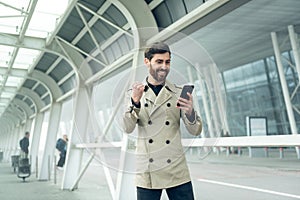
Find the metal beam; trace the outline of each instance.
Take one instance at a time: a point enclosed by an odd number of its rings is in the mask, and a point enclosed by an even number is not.
[[[298,134],[297,132],[297,128],[293,110],[288,88],[287,83],[284,72],[283,65],[281,59],[281,54],[279,46],[276,32],[271,32],[271,37],[275,55],[277,67],[279,75],[281,85],[285,103],[285,105],[287,112],[290,126],[292,134]]]
[[[30,98],[34,103],[34,104],[36,107],[37,112],[39,112],[45,105],[43,101],[41,99],[38,94],[31,90],[27,88],[23,87],[19,90],[18,94],[19,93],[24,96],[30,97]]]
[[[62,94],[62,92],[60,88],[59,88],[57,84],[51,77],[46,74],[42,72],[37,70],[33,70],[31,74],[30,75],[33,79],[37,80],[41,83],[42,83],[44,87],[48,89],[49,93],[50,93],[51,101],[58,99]]]
[[[34,114],[32,110],[31,109],[28,104],[23,101],[19,99],[15,98],[12,102],[14,104],[22,108],[26,114],[27,116],[28,117],[32,115],[33,114]]]
[[[10,46],[15,47],[31,49],[36,50],[41,50],[45,49],[46,40],[41,38],[31,37],[25,36],[21,44],[18,40],[18,35],[8,34],[0,33],[0,45]]]

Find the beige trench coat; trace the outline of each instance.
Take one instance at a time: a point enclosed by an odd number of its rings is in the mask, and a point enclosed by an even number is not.
[[[189,122],[184,113],[180,114],[180,109],[176,107],[176,102],[181,92],[182,88],[176,86],[167,81],[157,97],[150,88],[144,93],[141,101],[141,108],[136,108],[131,104],[130,95],[128,97],[128,108],[123,117],[123,126],[125,133],[132,133],[137,124],[138,127],[138,133],[136,155],[137,168],[136,177],[136,185],[139,187],[156,189],[160,189],[172,187],[188,182],[191,180],[186,162],[185,156],[181,141],[180,124],[180,118],[181,116],[188,132],[194,135],[199,135],[202,129],[202,123],[199,116],[195,113],[195,122]]]

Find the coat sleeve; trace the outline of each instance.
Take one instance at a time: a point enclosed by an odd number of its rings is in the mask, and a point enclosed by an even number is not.
[[[21,150],[23,150],[23,140],[22,138],[19,142],[19,147],[20,145]]]
[[[185,113],[182,113],[182,118],[185,125],[189,133],[196,136],[200,135],[200,134],[202,131],[202,121],[200,117],[198,116],[196,111],[193,113],[195,114],[194,121],[190,122],[188,118],[187,118]]]
[[[138,117],[140,110],[140,108],[137,108],[132,104],[131,99],[131,95],[127,94],[125,98],[125,111],[122,118],[122,127],[124,132],[128,133],[132,133],[135,128],[137,123]]]

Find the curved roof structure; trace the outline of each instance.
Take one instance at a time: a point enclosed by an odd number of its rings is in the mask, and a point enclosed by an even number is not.
[[[282,41],[288,33],[282,27],[293,23],[298,31],[300,1],[287,0],[283,1],[275,0],[264,2],[256,0],[218,0],[214,1],[160,0],[131,1],[79,0],[66,1],[26,0],[22,1],[2,0],[0,4],[0,117],[0,124],[8,128],[12,125],[16,125],[33,116],[37,113],[48,108],[54,102],[63,100],[72,94],[80,82],[89,83],[104,77],[117,70],[125,69],[131,66],[132,62],[131,50],[157,38],[161,40],[170,40],[174,35],[167,32],[166,29],[187,34],[200,43],[211,55],[222,71],[250,61],[273,54],[271,41],[265,39],[270,37],[270,31],[277,30]],[[243,18],[243,14],[259,8],[257,16],[250,18]],[[182,18],[189,13],[190,18]],[[151,27],[151,31],[147,33],[147,27]],[[239,52],[239,60],[234,57]],[[276,12],[276,17],[269,15]],[[288,45],[282,48],[291,48]],[[139,10],[135,7],[144,8]],[[243,27],[242,31],[239,27]]]
[[[278,148],[282,156],[284,147],[295,148],[295,154],[300,158],[299,144],[300,112],[300,63],[299,44],[300,22],[300,0],[126,0],[0,0],[0,162],[2,153],[4,160],[8,161],[13,154],[19,154],[19,140],[27,130],[32,133],[30,139],[30,163],[33,170],[38,174],[38,180],[49,180],[56,160],[55,143],[58,137],[67,134],[69,138],[65,169],[62,175],[61,189],[73,190],[78,188],[78,184],[90,164],[94,161],[92,170],[102,167],[107,181],[105,188],[114,200],[121,196],[128,199],[127,193],[133,196],[134,185],[130,176],[136,173],[133,166],[134,160],[140,158],[134,155],[135,143],[138,139],[136,132],[130,135],[124,134],[119,122],[124,113],[121,107],[124,99],[123,95],[127,94],[129,81],[144,79],[143,48],[152,42],[160,40],[169,44],[172,52],[172,69],[167,77],[176,84],[194,84],[194,109],[202,119],[203,127],[201,138],[189,135],[187,130],[181,131],[184,153],[197,147],[197,160],[226,147],[229,156],[231,148],[238,148],[238,155],[244,146],[252,157],[252,147],[264,147]],[[167,119],[155,126],[163,128],[171,122]],[[200,153],[206,154],[201,158]],[[102,176],[98,181],[103,182]],[[169,112],[169,108],[162,108]]]

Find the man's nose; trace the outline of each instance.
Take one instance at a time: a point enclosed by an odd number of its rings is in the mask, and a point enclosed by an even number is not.
[[[167,62],[163,62],[162,64],[162,68],[165,69],[168,67],[168,63]]]

